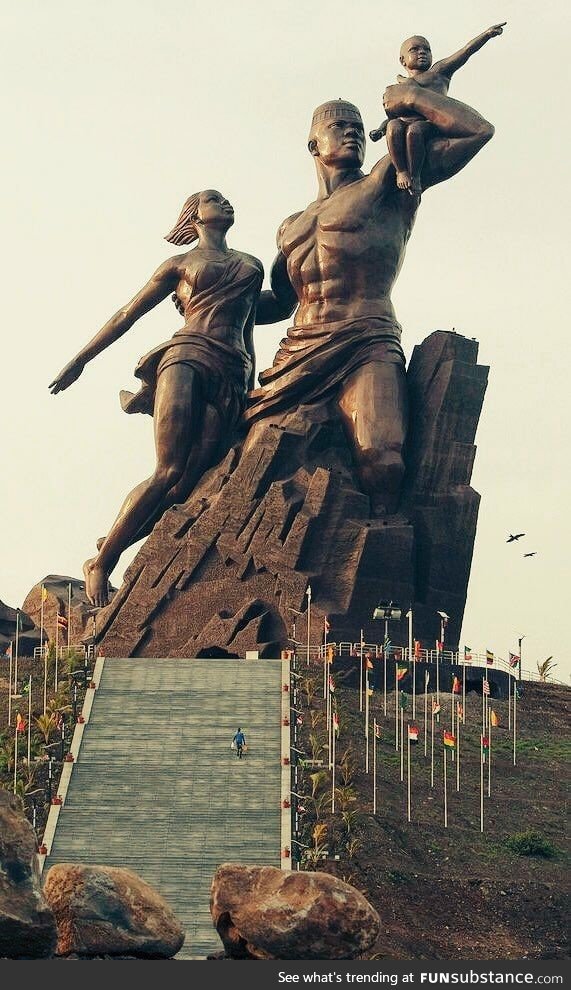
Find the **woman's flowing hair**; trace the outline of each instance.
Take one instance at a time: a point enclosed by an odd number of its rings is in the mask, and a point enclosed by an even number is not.
[[[200,193],[195,193],[186,200],[179,216],[173,228],[165,237],[166,240],[176,245],[186,245],[192,243],[199,238],[196,223],[198,212]]]

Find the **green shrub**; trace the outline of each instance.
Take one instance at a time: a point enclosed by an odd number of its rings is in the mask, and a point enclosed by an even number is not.
[[[526,831],[515,833],[506,840],[506,844],[512,851],[521,856],[537,856],[545,858],[553,858],[556,854],[556,850],[552,843],[548,840],[538,831],[531,829],[526,830]]]

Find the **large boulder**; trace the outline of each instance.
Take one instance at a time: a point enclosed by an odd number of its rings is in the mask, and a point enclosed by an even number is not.
[[[44,894],[54,913],[57,925],[58,937],[56,954],[62,956],[125,956],[160,959],[173,957],[182,947],[185,935],[174,913],[163,898],[134,872],[127,869],[100,865],[56,864],[48,871],[44,885]]]
[[[212,882],[210,908],[214,924],[223,943],[227,957],[235,959],[346,959],[357,958],[373,945],[379,934],[381,921],[377,912],[357,889],[324,872],[291,872],[272,867],[251,867],[228,863],[217,868]]]
[[[24,816],[22,803],[19,797],[0,789],[0,958],[38,958],[52,956],[57,940],[55,918],[41,891],[36,838],[33,828]]]

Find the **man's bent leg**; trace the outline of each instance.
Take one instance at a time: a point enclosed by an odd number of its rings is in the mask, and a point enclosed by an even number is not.
[[[405,467],[402,453],[406,436],[408,417],[408,405],[405,370],[401,364],[376,361],[364,365],[347,377],[342,386],[338,402],[344,427],[351,446],[362,488],[371,498],[372,507],[375,515],[392,514],[397,511]]]

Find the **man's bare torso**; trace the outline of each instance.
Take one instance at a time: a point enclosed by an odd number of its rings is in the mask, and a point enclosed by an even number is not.
[[[288,275],[300,301],[294,325],[330,322],[368,316],[395,318],[390,293],[403,261],[406,244],[412,228],[418,203],[392,189],[382,192],[374,172],[338,189],[326,198],[315,202],[285,223],[281,231],[279,247],[286,258]]]

